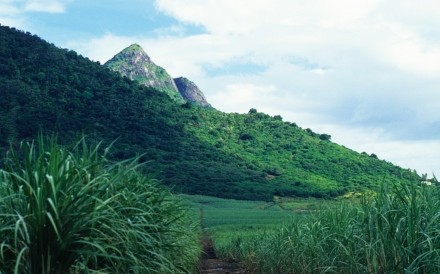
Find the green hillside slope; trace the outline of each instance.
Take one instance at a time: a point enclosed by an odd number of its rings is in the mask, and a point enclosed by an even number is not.
[[[376,186],[382,182],[403,182],[414,179],[415,174],[372,157],[354,152],[331,142],[326,135],[319,135],[277,118],[253,111],[248,114],[227,114],[211,109],[195,107],[190,104],[180,105],[161,92],[141,86],[74,52],[58,48],[32,35],[6,27],[0,27],[0,146],[4,148],[11,142],[35,137],[39,129],[46,133],[57,133],[61,141],[68,142],[85,133],[89,139],[109,143],[118,139],[112,150],[112,158],[121,159],[143,154],[142,160],[148,161],[146,171],[166,184],[181,192],[242,199],[269,200],[275,195],[329,197],[352,191]]]

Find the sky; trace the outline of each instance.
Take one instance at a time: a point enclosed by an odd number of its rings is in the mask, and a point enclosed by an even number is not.
[[[273,115],[281,115],[285,121],[295,122],[303,128],[309,128],[318,133],[330,134],[333,141],[356,151],[376,154],[382,159],[429,176],[440,174],[440,1],[430,0],[227,0],[0,0],[0,24],[28,31],[62,48],[72,49],[92,60],[103,63],[132,43],[139,43],[155,63],[163,67],[174,77],[184,76],[195,82],[216,109],[226,112],[246,113],[251,108]]]

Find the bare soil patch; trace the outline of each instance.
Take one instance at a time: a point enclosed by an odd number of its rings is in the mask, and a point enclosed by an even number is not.
[[[238,262],[227,261],[220,259],[216,256],[213,244],[212,238],[208,235],[204,235],[202,241],[203,248],[203,252],[201,264],[199,272],[201,274],[251,274],[243,270]]]

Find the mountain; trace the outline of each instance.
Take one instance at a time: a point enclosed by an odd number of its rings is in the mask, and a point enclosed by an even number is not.
[[[195,83],[184,77],[180,77],[178,78],[174,78],[174,81],[176,85],[179,92],[186,101],[204,107],[211,107],[211,106],[207,101],[204,95],[200,89],[195,84]]]
[[[67,145],[85,133],[89,142],[102,142],[104,147],[115,141],[108,156],[112,159],[123,159],[139,156],[145,173],[157,179],[177,192],[208,195],[228,198],[258,200],[272,200],[274,195],[304,197],[334,197],[348,192],[376,188],[382,183],[392,184],[409,182],[421,179],[418,175],[370,155],[356,152],[331,142],[331,135],[316,133],[309,129],[303,129],[294,123],[283,121],[281,116],[270,116],[252,109],[246,114],[227,114],[211,108],[195,107],[191,104],[180,104],[164,93],[130,80],[111,70],[72,51],[58,48],[34,35],[0,25],[0,148],[4,150],[22,140],[31,140],[41,131],[47,134],[56,134],[61,142]],[[146,60],[145,55],[137,58]]]
[[[132,80],[138,81],[139,83],[148,87],[152,87],[167,94],[173,99],[179,102],[185,101],[204,107],[211,107],[201,90],[192,82],[186,78],[182,77],[172,79],[165,69],[155,64],[141,47],[137,44],[134,44],[122,50],[103,65],[114,71],[118,72],[122,75],[127,77]]]
[[[154,88],[165,93],[173,99],[177,101],[183,101],[183,97],[179,93],[173,78],[169,75],[165,69],[155,64],[145,52],[138,44],[134,44],[122,50],[103,65],[110,69],[119,72],[120,74],[138,82],[143,85]]]

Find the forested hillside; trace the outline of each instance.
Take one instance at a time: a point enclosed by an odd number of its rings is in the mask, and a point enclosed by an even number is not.
[[[142,161],[149,161],[146,172],[177,191],[231,198],[269,200],[275,195],[329,197],[376,186],[383,182],[401,182],[417,179],[418,175],[371,156],[357,153],[331,142],[329,135],[315,133],[311,130],[304,130],[292,123],[284,122],[280,116],[271,117],[253,110],[246,114],[228,114],[209,108],[200,108],[191,104],[179,104],[163,93],[151,88],[143,87],[72,51],[61,49],[30,34],[1,26],[0,31],[0,144],[4,151],[10,142],[34,138],[40,130],[47,134],[56,133],[61,142],[68,143],[85,133],[89,140],[109,144],[115,140],[111,155],[115,159],[123,159],[142,154]]]

